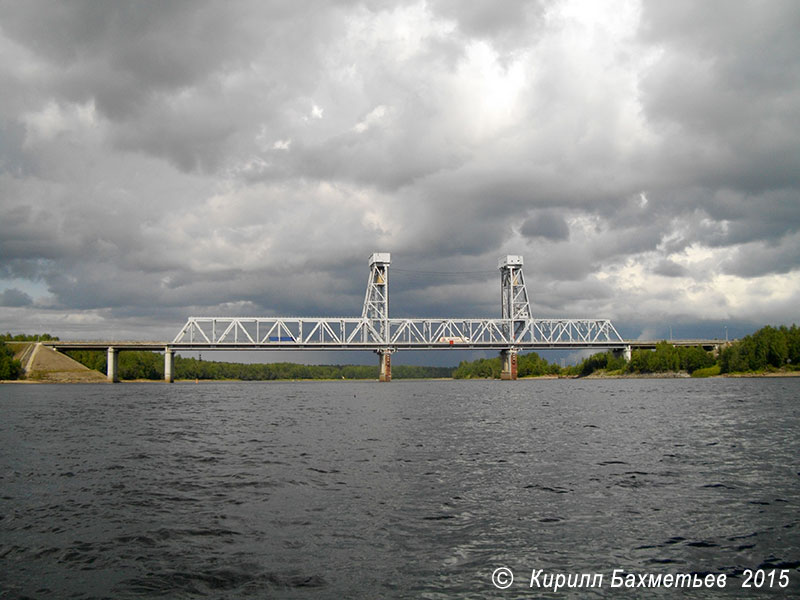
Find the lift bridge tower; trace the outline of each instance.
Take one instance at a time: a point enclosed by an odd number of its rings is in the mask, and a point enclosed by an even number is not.
[[[370,272],[366,290],[362,314],[362,319],[366,320],[377,335],[378,339],[388,340],[390,336],[389,313],[389,266],[391,261],[390,253],[373,253],[369,258]],[[391,355],[392,351],[389,347],[376,350],[380,358],[380,368],[379,381],[391,381]]]
[[[512,340],[519,339],[532,319],[529,300],[522,269],[524,257],[517,255],[508,255],[500,259],[498,265],[501,275],[501,317],[504,323],[503,327],[506,339]],[[389,313],[389,266],[391,261],[389,253],[373,253],[369,258],[370,273],[368,279],[361,319],[367,320],[379,339],[387,339],[391,337]],[[503,365],[501,379],[517,379],[517,348],[512,347],[500,351]],[[383,348],[376,350],[380,358],[380,381],[391,381],[391,358],[392,348]]]
[[[507,255],[499,260],[498,265],[501,275],[501,318],[509,324],[504,326],[509,339],[518,339],[532,318],[527,290],[525,285],[523,271],[523,257],[518,255]],[[517,379],[517,349],[512,347],[501,352],[503,368],[501,375],[501,379]]]

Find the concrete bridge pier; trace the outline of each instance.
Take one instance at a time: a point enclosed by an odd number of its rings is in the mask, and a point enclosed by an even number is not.
[[[166,383],[174,383],[173,368],[173,363],[174,353],[172,348],[166,347],[164,354],[165,361],[164,374],[164,379]]]
[[[722,343],[714,344],[710,350],[712,355],[715,359],[719,358],[721,351],[731,345],[731,343],[727,341]]]
[[[516,380],[518,371],[517,364],[517,357],[518,351],[514,348],[501,350],[500,355],[502,363],[501,380]]]
[[[115,347],[108,347],[107,352],[107,380],[112,383],[115,383],[119,381],[118,376],[118,353]]]
[[[379,357],[380,372],[379,373],[379,381],[384,382],[391,382],[391,359],[392,349],[381,349],[376,351]]]
[[[619,348],[612,351],[615,358],[623,357],[626,362],[630,362],[632,355],[632,350],[630,345],[623,348]]]

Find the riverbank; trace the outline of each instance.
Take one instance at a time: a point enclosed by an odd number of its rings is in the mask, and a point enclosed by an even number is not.
[[[587,376],[573,376],[570,378],[591,379],[677,379],[686,378],[701,379],[750,378],[766,378],[799,377],[800,371],[753,372],[731,373],[726,373],[701,377],[693,377],[686,371],[674,372],[652,373],[621,373],[615,372],[609,373],[602,371],[595,371]]]
[[[627,373],[596,371],[587,376],[572,375],[550,375],[522,377],[518,380],[599,379],[693,379],[689,372],[635,373]],[[0,384],[56,384],[89,383],[109,383],[101,373],[94,371],[74,371],[72,372],[49,372],[46,377],[11,380],[0,380]],[[376,382],[377,379],[294,379],[283,379],[245,380],[239,379],[183,379],[175,380],[176,383],[236,383],[293,382]],[[782,378],[800,377],[800,371],[779,371],[772,372],[730,373],[715,375],[702,378],[707,379],[748,378]],[[439,378],[399,378],[394,381],[501,381],[500,379],[486,378]],[[135,379],[133,380],[122,380],[117,383],[162,383],[161,379]]]
[[[14,350],[15,354],[14,358],[22,364],[24,378],[11,381],[15,382],[20,381],[31,383],[100,383],[108,381],[106,376],[98,371],[91,369],[56,350],[38,343],[30,342],[8,342],[8,346]]]

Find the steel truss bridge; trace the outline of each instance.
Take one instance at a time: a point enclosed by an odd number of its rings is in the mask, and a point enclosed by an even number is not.
[[[369,259],[370,270],[361,317],[326,317],[318,318],[296,317],[190,317],[172,342],[84,342],[50,341],[41,343],[60,350],[105,349],[108,353],[108,380],[117,382],[117,357],[120,350],[140,350],[163,351],[165,358],[165,381],[173,382],[173,355],[177,350],[372,350],[380,356],[380,381],[391,381],[391,353],[400,350],[422,349],[429,350],[466,349],[499,350],[503,361],[502,379],[517,379],[517,353],[521,350],[548,349],[610,349],[630,358],[631,348],[655,348],[657,341],[623,341],[609,319],[533,318],[522,268],[522,256],[510,255],[501,258],[498,264],[500,275],[501,318],[390,318],[389,313],[389,253],[373,253]],[[708,350],[721,347],[721,340],[677,340],[672,344],[700,346]]]
[[[499,349],[504,357],[504,378],[516,379],[516,355],[519,350],[551,348],[607,348],[630,352],[630,347],[620,336],[609,319],[540,319],[532,316],[522,268],[522,256],[509,255],[500,259],[498,266],[501,277],[501,318],[482,318],[398,319],[389,317],[389,253],[373,253],[369,259],[370,270],[361,318],[254,317],[190,317],[170,345],[174,349],[189,349],[372,350],[380,354],[381,380],[391,380],[390,354],[396,351],[408,349]]]
[[[173,348],[201,349],[362,350],[378,350],[389,346],[392,350],[413,349],[506,349],[512,347],[519,349],[570,348],[623,348],[629,344],[622,339],[608,319],[527,319],[523,321],[514,321],[507,319],[388,319],[380,323],[380,327],[366,318],[247,318],[191,317],[171,344]]]

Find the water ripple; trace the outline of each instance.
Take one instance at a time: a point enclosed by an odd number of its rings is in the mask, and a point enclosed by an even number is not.
[[[796,457],[800,455],[800,381],[584,380],[575,381],[333,383],[77,386],[7,386],[0,404],[0,598],[168,598],[361,597],[480,598],[492,595],[491,570],[504,564],[521,572],[539,567],[554,572],[630,572],[727,574],[740,584],[745,569],[789,569],[792,583],[786,595],[800,596],[800,481]]]

